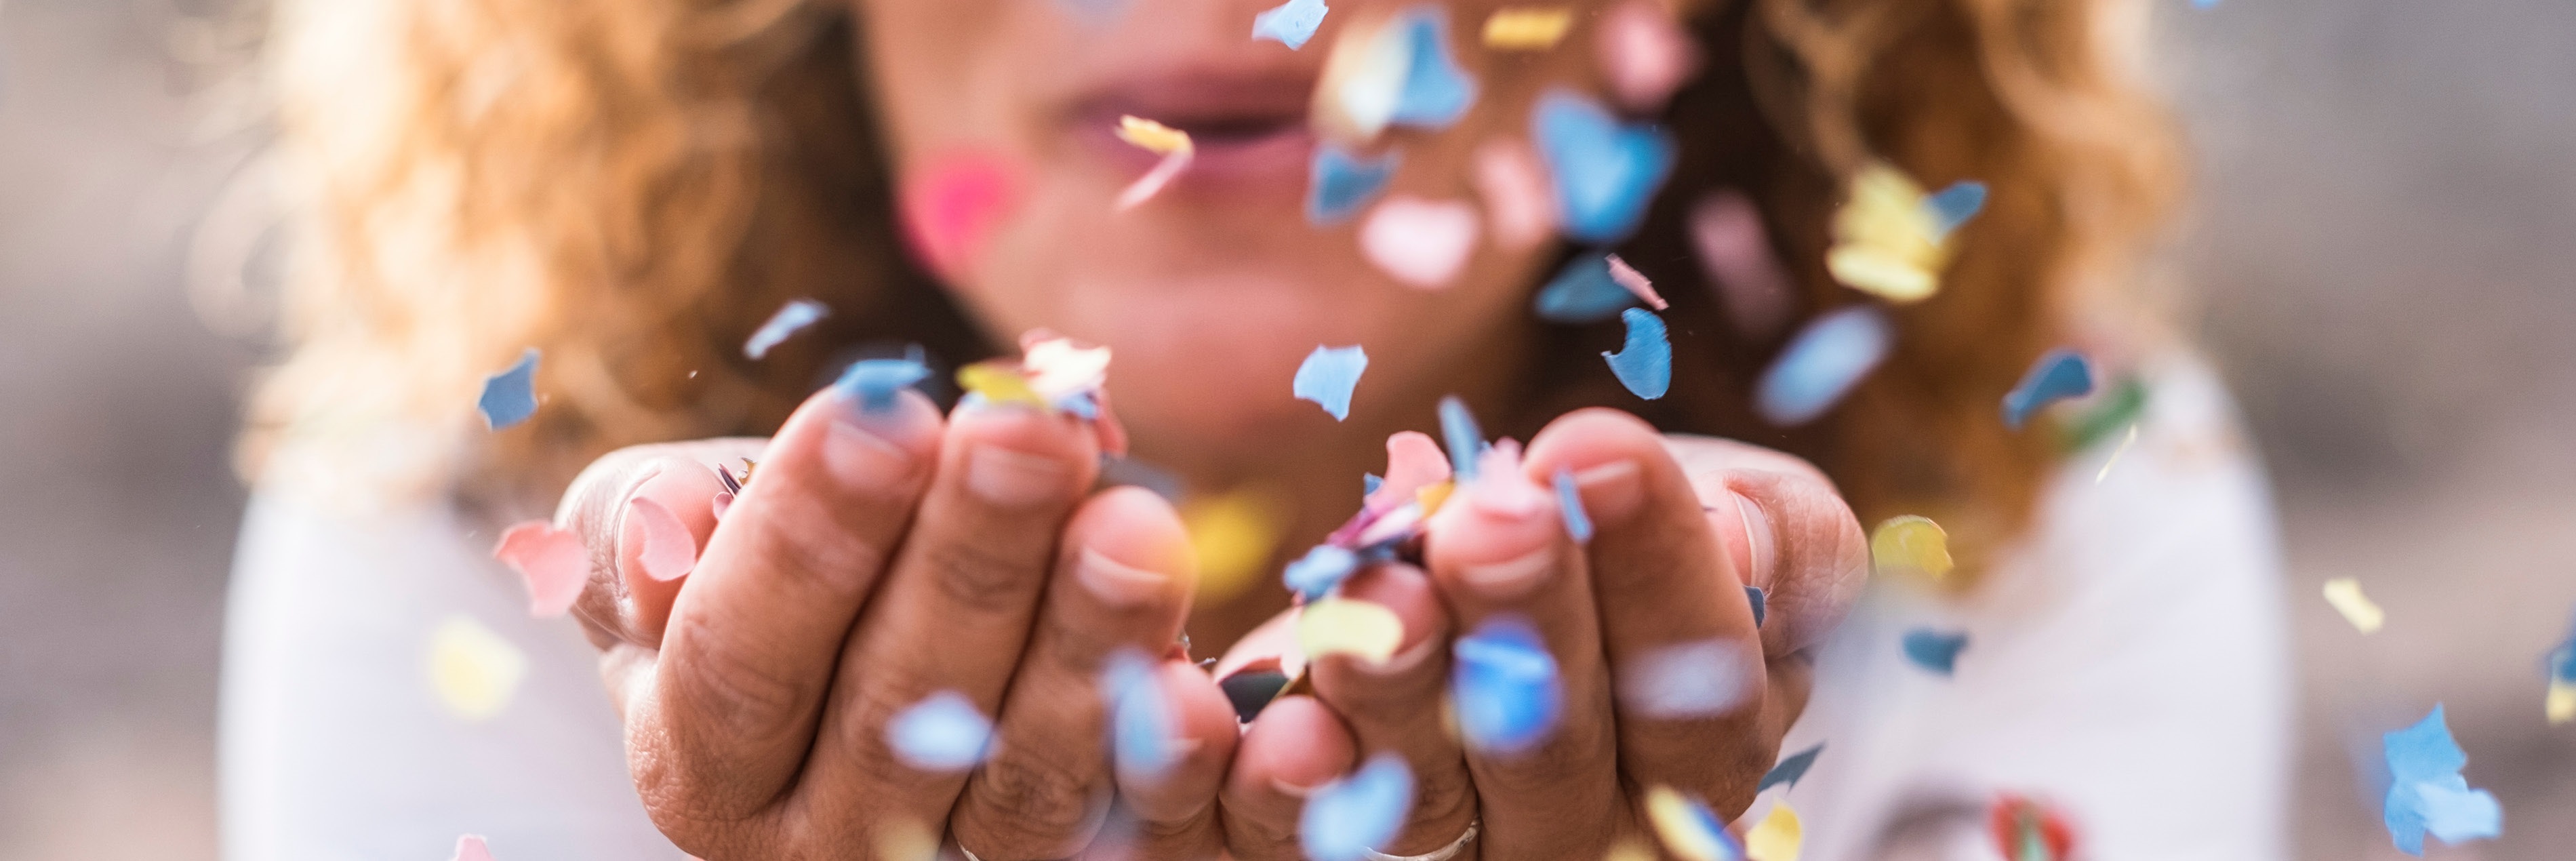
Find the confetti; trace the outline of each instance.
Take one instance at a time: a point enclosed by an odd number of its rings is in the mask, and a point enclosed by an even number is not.
[[[1473,206],[1461,201],[1435,201],[1408,196],[1394,196],[1377,205],[1361,229],[1360,244],[1371,261],[1401,282],[1424,290],[1446,287],[1465,265],[1478,239],[1478,219]]]
[[[1286,565],[1283,578],[1286,587],[1310,601],[1319,600],[1358,570],[1361,560],[1349,549],[1329,544],[1321,544],[1313,548],[1304,556]]]
[[[1350,655],[1373,664],[1381,664],[1390,659],[1401,644],[1404,633],[1403,624],[1393,611],[1378,603],[1342,598],[1325,598],[1305,605],[1299,610],[1298,629],[1299,644],[1307,661],[1312,663],[1334,654]]]
[[[1780,426],[1802,425],[1826,413],[1886,357],[1893,338],[1892,326],[1884,312],[1873,306],[1859,305],[1832,312],[1816,319],[1795,337],[1761,378],[1757,394],[1757,409],[1767,421]]]
[[[1767,337],[1788,320],[1793,295],[1789,280],[1774,254],[1757,204],[1737,190],[1726,189],[1710,193],[1693,206],[1690,219],[1694,248],[1708,280],[1739,330],[1754,337]]]
[[[494,717],[507,707],[529,669],[529,662],[520,649],[468,616],[450,616],[435,629],[429,643],[428,670],[432,687],[440,702],[453,714],[470,721],[482,721]]]
[[[746,342],[743,349],[746,357],[753,360],[762,360],[769,351],[803,329],[829,316],[829,308],[821,303],[811,299],[796,299],[784,305],[767,320]]]
[[[1659,108],[1696,69],[1696,44],[1679,27],[1672,14],[1652,0],[1633,0],[1610,13],[1598,27],[1598,54],[1611,89],[1622,105],[1634,111],[1645,112]]]
[[[833,385],[842,398],[857,400],[862,415],[880,415],[892,411],[896,406],[898,393],[927,379],[930,373],[925,364],[919,346],[910,347],[906,359],[867,359],[856,362],[846,368]]]
[[[923,170],[907,176],[901,200],[907,240],[915,256],[937,273],[951,277],[962,276],[968,263],[980,252],[993,231],[1018,204],[1022,182],[1011,162],[990,154],[965,150],[937,157]]]
[[[1450,480],[1452,469],[1440,445],[1425,434],[1414,431],[1404,431],[1390,436],[1387,441],[1388,463],[1387,475],[1378,489],[1373,492],[1365,507],[1381,512],[1392,509],[1403,502],[1412,500],[1425,488]]]
[[[1803,827],[1800,818],[1786,801],[1776,801],[1771,810],[1745,836],[1745,856],[1750,861],[1798,861],[1802,845]]]
[[[888,747],[906,764],[921,771],[940,773],[965,771],[983,763],[990,749],[994,725],[963,693],[945,690],[935,692],[895,715],[885,728]]]
[[[1455,641],[1452,687],[1459,728],[1466,742],[1479,751],[1509,753],[1527,749],[1552,732],[1562,715],[1562,695],[1557,663],[1528,622],[1512,616],[1499,616],[1487,619],[1470,634]]]
[[[1128,0],[1056,0],[1058,6],[1087,24],[1097,27],[1113,23],[1126,9]]]
[[[1041,328],[1025,333],[1021,340],[1023,353],[1022,368],[1033,391],[1050,402],[1059,402],[1104,386],[1112,354],[1107,346],[1084,347],[1069,338],[1059,337]]]
[[[468,834],[459,836],[451,861],[496,861],[488,848],[486,837]]]
[[[1616,284],[1629,292],[1646,305],[1658,311],[1668,310],[1669,304],[1658,293],[1649,279],[1616,254],[1609,254],[1604,259],[1611,278]]]
[[[2058,811],[2042,803],[2009,793],[1998,793],[1989,810],[1989,828],[1998,852],[2010,861],[2069,861],[2073,854],[2075,842],[2072,829]]]
[[[1848,198],[1836,215],[1833,225],[1835,244],[1827,253],[1827,269],[1844,285],[1899,304],[1922,301],[1938,291],[1940,274],[1948,265],[1950,253],[1938,214],[1919,185],[1902,171],[1881,161],[1864,166],[1851,180]]]
[[[1636,296],[1618,284],[1614,277],[1606,255],[1584,254],[1570,261],[1533,298],[1534,311],[1541,319],[1560,324],[1586,324],[1609,319],[1635,304]]]
[[[1744,589],[1756,627],[1760,628],[1765,622],[1767,613],[1767,593],[1759,587],[1747,586]]]
[[[1375,847],[1389,844],[1398,834],[1412,811],[1414,779],[1401,754],[1379,753],[1349,777],[1326,784],[1308,797],[1302,810],[1298,830],[1301,847],[1311,861],[1359,861],[1368,857]]]
[[[1808,772],[1825,747],[1823,742],[1783,759],[1764,775],[1757,786],[1757,794],[1776,785],[1786,785],[1794,789],[1795,784]]]
[[[1670,136],[1652,125],[1623,125],[1597,103],[1572,91],[1559,89],[1543,95],[1533,113],[1533,137],[1553,181],[1563,232],[1575,242],[1606,245],[1624,240],[1638,228],[1652,199],[1671,172],[1677,150]]]
[[[1288,2],[1256,14],[1252,34],[1253,39],[1269,39],[1279,42],[1293,50],[1301,49],[1316,33],[1329,10],[1324,0],[1286,0]]]
[[[907,817],[893,816],[880,821],[873,842],[879,861],[941,861],[939,850],[939,838],[928,829]]]
[[[519,571],[530,594],[530,612],[533,617],[548,618],[563,616],[577,599],[588,579],[590,568],[589,554],[580,536],[572,531],[560,529],[545,521],[529,521],[512,526],[505,532],[493,551],[493,557]]]
[[[1327,139],[1351,143],[1364,143],[1376,139],[1390,123],[1402,97],[1411,63],[1410,43],[1399,27],[1391,23],[1355,23],[1343,28],[1325,62],[1310,113],[1310,124]]]
[[[1376,159],[1360,159],[1341,147],[1327,143],[1317,146],[1310,170],[1310,187],[1305,210],[1308,222],[1319,226],[1337,224],[1348,220],[1382,192],[1400,165],[1400,154],[1392,150]]]
[[[2411,727],[2383,734],[2383,753],[2392,779],[2385,801],[2383,820],[2397,849],[2420,857],[2427,832],[2449,844],[2498,837],[2501,832],[2501,810],[2493,796],[2484,790],[2472,790],[2460,773],[2468,760],[2447,727],[2443,707],[2438,703],[2426,718]]]
[[[1751,660],[1738,645],[1718,638],[1663,646],[1639,654],[1621,668],[1617,693],[1627,712],[1658,719],[1681,720],[1710,717],[1729,713],[1746,702],[1756,671]]]
[[[1482,30],[1482,42],[1486,48],[1501,51],[1542,51],[1552,48],[1561,41],[1572,23],[1572,11],[1566,7],[1507,7],[1494,11],[1487,19]]]
[[[1332,348],[1319,346],[1301,363],[1292,380],[1292,394],[1297,398],[1314,402],[1338,421],[1348,419],[1352,394],[1369,361],[1362,346],[1355,346]]]
[[[2354,627],[2364,634],[2375,633],[2382,628],[2385,620],[2385,612],[2364,594],[2355,578],[2335,578],[2324,582],[2322,590],[2323,598]]]
[[[1630,308],[1622,313],[1626,334],[1623,349],[1615,354],[1606,352],[1602,354],[1617,379],[1632,393],[1646,400],[1658,400],[1669,392],[1672,370],[1672,351],[1664,322],[1653,313],[1641,308]]]
[[[1904,515],[1882,522],[1873,532],[1870,545],[1873,570],[1880,576],[1914,576],[1938,583],[1946,579],[1955,565],[1946,547],[1946,530],[1928,518],[1914,515]]]
[[[2545,713],[2551,726],[2576,721],[2576,634],[2572,634],[2548,658],[2550,681],[2545,698]]]
[[[1484,446],[1481,430],[1472,413],[1462,400],[1453,395],[1444,397],[1438,408],[1443,437],[1455,482],[1469,482],[1474,480],[1478,473],[1477,459],[1482,453]]]
[[[1945,632],[1928,629],[1917,629],[1904,634],[1902,640],[1903,651],[1911,662],[1927,670],[1947,676],[1954,673],[1957,657],[1968,644],[1968,635],[1963,632]]]
[[[1172,180],[1188,167],[1194,157],[1194,147],[1189,134],[1154,121],[1130,115],[1121,117],[1117,133],[1121,140],[1164,157],[1156,166],[1125,189],[1116,201],[1116,209],[1123,211],[1142,204],[1156,195]]]
[[[1171,709],[1156,675],[1154,661],[1130,647],[1112,655],[1102,677],[1102,689],[1111,713],[1113,749],[1118,770],[1127,774],[1147,776],[1160,775],[1177,762],[1183,752],[1175,741]]]
[[[2029,416],[2052,403],[2089,394],[2094,390],[2094,376],[2090,363],[2082,354],[2066,349],[2056,349],[2042,356],[2003,401],[2003,418],[2008,427],[2018,430],[2026,423]]]
[[[1240,593],[1254,582],[1254,575],[1269,561],[1280,536],[1280,522],[1266,496],[1255,491],[1239,490],[1186,503],[1181,513],[1198,561],[1198,592],[1204,601],[1221,601]]]
[[[2134,375],[2124,376],[2090,407],[2082,410],[2061,410],[2056,427],[2060,451],[2071,453],[2086,450],[2106,440],[2124,428],[2134,429],[2142,424],[2149,395],[2147,386]]]
[[[515,365],[486,379],[478,400],[478,407],[490,430],[503,430],[527,421],[538,408],[533,389],[533,380],[540,358],[540,350],[528,347]]]
[[[2136,442],[2139,434],[2139,426],[2132,424],[2128,429],[2122,442],[2106,460],[2094,479],[2095,484],[2101,484],[2111,472],[2113,468]]]
[[[1448,16],[1445,5],[1421,4],[1406,10],[1395,25],[1407,41],[1409,63],[1391,120],[1395,124],[1435,130],[1445,129],[1464,116],[1477,97],[1477,85],[1458,64],[1450,49],[1448,37]]]
[[[1556,202],[1535,153],[1526,143],[1514,138],[1496,138],[1480,143],[1473,155],[1474,180],[1492,228],[1495,244],[1507,250],[1524,250],[1545,241],[1554,231]]]
[[[1657,785],[1649,789],[1646,800],[1648,819],[1660,841],[1671,854],[1685,861],[1741,861],[1744,857],[1744,848],[1704,804],[1667,786]]]
[[[653,580],[666,582],[686,575],[692,571],[697,561],[698,549],[693,533],[673,512],[655,500],[639,496],[628,499],[629,515],[635,518],[643,533],[643,544],[639,558],[644,573]]]
[[[1577,544],[1587,544],[1594,533],[1594,527],[1585,509],[1572,472],[1567,469],[1560,468],[1553,477],[1554,488],[1562,518],[1569,537]]]
[[[1960,181],[1931,196],[1925,201],[1934,218],[1934,237],[1944,239],[1977,215],[1984,206],[1988,195],[1986,186],[1982,182]]]

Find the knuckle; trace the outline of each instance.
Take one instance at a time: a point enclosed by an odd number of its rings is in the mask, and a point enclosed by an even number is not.
[[[1107,785],[1098,756],[1074,753],[1076,746],[1031,745],[1011,749],[980,772],[968,787],[968,810],[979,828],[1011,845],[1025,847],[1048,857],[1065,854],[1085,843],[1103,811]]]
[[[1041,586],[1039,566],[1019,558],[1011,549],[989,540],[963,540],[949,539],[924,546],[924,557],[943,596],[969,611],[995,614],[1015,612],[1033,602]]]
[[[781,671],[778,662],[766,660],[747,644],[711,629],[702,615],[684,614],[675,618],[674,624],[687,628],[684,641],[693,644],[672,675],[669,686],[675,701],[671,706],[686,714],[703,715],[724,738],[765,741],[789,730],[803,718],[813,699],[808,680],[794,678]]]
[[[1491,764],[1479,777],[1481,791],[1499,795],[1546,797],[1561,794],[1571,780],[1600,768],[1610,755],[1606,740],[1597,727],[1566,727],[1556,736],[1525,751],[1492,759]]]
[[[814,598],[840,605],[854,605],[862,596],[883,559],[882,552],[833,519],[827,506],[788,505],[769,508],[762,518],[747,520],[754,528],[755,563],[769,569],[789,586],[809,592]]]

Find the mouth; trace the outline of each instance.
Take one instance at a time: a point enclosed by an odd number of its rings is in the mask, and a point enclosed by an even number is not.
[[[1080,101],[1067,118],[1071,134],[1096,156],[1123,174],[1132,175],[1149,169],[1160,157],[1119,139],[1115,132],[1122,115],[1146,118],[1189,134],[1195,154],[1192,166],[1177,180],[1180,185],[1289,179],[1302,183],[1315,140],[1307,124],[1307,107],[1314,82],[1308,75],[1159,74],[1128,80]]]

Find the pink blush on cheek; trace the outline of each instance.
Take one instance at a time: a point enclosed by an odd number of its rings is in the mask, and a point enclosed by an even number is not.
[[[907,241],[916,258],[944,278],[956,280],[979,254],[995,229],[1019,203],[1023,186],[1018,169],[1009,161],[981,151],[963,150],[937,156],[924,168],[905,177],[901,205]]]

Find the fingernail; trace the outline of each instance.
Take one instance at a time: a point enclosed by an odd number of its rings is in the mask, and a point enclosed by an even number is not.
[[[1582,493],[1587,513],[1596,524],[1623,522],[1642,506],[1643,489],[1640,468],[1632,461],[1620,460],[1593,466],[1574,474],[1575,484]]]
[[[1531,591],[1540,581],[1554,563],[1554,548],[1549,545],[1512,560],[1464,567],[1461,575],[1468,585],[1492,599],[1505,600],[1519,597]]]
[[[1357,661],[1353,662],[1362,672],[1375,676],[1386,677],[1398,676],[1418,667],[1444,645],[1437,638],[1426,638],[1411,647],[1392,655],[1384,662]]]
[[[979,445],[970,453],[967,466],[966,485],[969,491],[989,503],[1005,507],[1019,507],[1033,504],[1055,496],[1067,477],[1067,469],[1051,459],[992,445]]]
[[[1130,608],[1151,602],[1166,591],[1171,578],[1158,572],[1121,564],[1090,548],[1084,548],[1077,559],[1074,572],[1076,579],[1092,594],[1113,607]]]
[[[916,459],[910,451],[885,439],[863,425],[854,412],[830,425],[824,452],[825,467],[836,481],[849,488],[868,488],[892,486],[908,478],[916,467]]]
[[[1747,585],[1768,589],[1772,581],[1775,556],[1774,536],[1769,518],[1760,506],[1741,494],[1729,492],[1734,497],[1747,539],[1749,563],[1746,573]]]
[[[1273,776],[1270,780],[1272,788],[1283,795],[1302,800],[1325,784],[1321,783],[1309,786],[1301,786]]]

